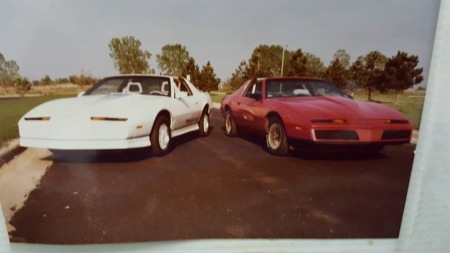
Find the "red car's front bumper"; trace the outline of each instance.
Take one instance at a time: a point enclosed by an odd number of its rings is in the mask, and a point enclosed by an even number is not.
[[[336,124],[331,123],[325,124],[298,125],[290,122],[286,122],[285,126],[288,138],[308,141],[316,143],[333,144],[369,144],[373,143],[384,144],[398,144],[409,143],[411,139],[413,127],[410,123],[395,124],[387,123],[382,120],[366,120],[364,121],[355,121],[350,123]]]

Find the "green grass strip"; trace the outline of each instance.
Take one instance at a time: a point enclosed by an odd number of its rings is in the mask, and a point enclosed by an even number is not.
[[[38,105],[48,101],[60,98],[72,97],[75,95],[49,95],[47,96],[27,97],[20,99],[21,98],[5,99],[0,99],[0,147],[6,144],[7,141],[18,137],[19,136],[17,123],[22,116],[27,112]]]

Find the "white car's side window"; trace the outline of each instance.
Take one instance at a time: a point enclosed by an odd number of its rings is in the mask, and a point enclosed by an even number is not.
[[[182,79],[181,78],[179,85],[179,90],[184,93],[188,95],[186,96],[191,96],[192,94],[192,92],[189,87],[187,83]]]
[[[174,91],[175,97],[176,98],[188,97],[188,93],[183,91],[179,91],[181,90],[175,85],[174,87]]]

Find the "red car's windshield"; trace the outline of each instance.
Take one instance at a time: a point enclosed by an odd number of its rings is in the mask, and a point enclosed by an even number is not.
[[[337,96],[348,97],[345,93],[338,89],[335,85],[319,80],[284,79],[278,80],[267,80],[266,85],[266,97],[269,98],[285,97],[324,96]]]

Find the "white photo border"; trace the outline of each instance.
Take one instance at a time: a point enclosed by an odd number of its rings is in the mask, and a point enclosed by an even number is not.
[[[233,239],[227,240],[198,240],[144,243],[66,246],[58,245],[37,245],[31,244],[9,243],[8,235],[4,219],[0,219],[0,251],[6,253],[39,252],[149,252],[286,252],[328,253],[335,252],[387,253],[392,252],[450,252],[450,197],[450,162],[446,159],[450,158],[450,96],[450,0],[442,0],[440,8],[437,26],[421,126],[408,192],[399,239],[318,239],[310,240],[306,239],[290,240],[283,239],[261,240],[248,239],[238,240]]]

